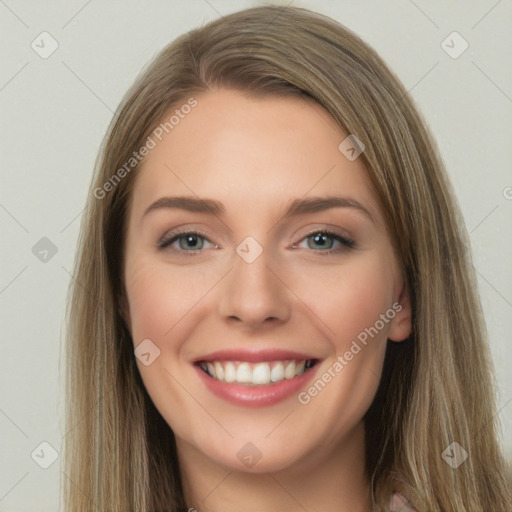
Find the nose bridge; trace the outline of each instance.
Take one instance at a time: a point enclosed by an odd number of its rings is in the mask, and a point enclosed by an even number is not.
[[[258,324],[270,318],[284,320],[289,316],[289,299],[287,291],[281,280],[276,277],[274,268],[276,264],[272,260],[270,251],[266,250],[252,237],[247,237],[236,247],[236,253],[233,257],[234,268],[228,275],[219,306],[219,312],[223,317],[236,318],[247,324]]]

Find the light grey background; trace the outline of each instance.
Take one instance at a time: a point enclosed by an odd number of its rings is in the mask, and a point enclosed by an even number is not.
[[[128,2],[115,1],[47,2],[0,0],[0,31],[2,35],[0,81],[2,187],[0,199],[0,221],[3,245],[0,279],[2,354],[0,361],[0,512],[53,511],[59,509],[60,458],[44,470],[30,456],[43,440],[60,452],[64,433],[61,354],[63,313],[81,215],[97,151],[114,109],[142,66],[172,39],[188,29],[234,11],[261,4],[255,1],[209,0]],[[507,452],[512,457],[512,342],[512,272],[511,268],[512,182],[511,164],[512,120],[512,76],[510,63],[512,6],[511,0],[491,0],[446,2],[421,0],[365,1],[295,1],[291,5],[306,7],[328,15],[346,25],[374,47],[411,92],[433,132],[453,182],[469,230],[499,386],[500,417]],[[456,60],[447,54],[440,44],[455,30],[469,43],[469,48]],[[59,251],[45,263],[36,258],[31,249],[43,237],[48,237]],[[45,60],[31,48],[33,40],[41,52],[50,49],[50,39],[40,40],[45,30],[58,42],[58,49]],[[452,37],[445,42],[457,52],[462,41]],[[40,462],[48,456],[49,448],[36,449]]]

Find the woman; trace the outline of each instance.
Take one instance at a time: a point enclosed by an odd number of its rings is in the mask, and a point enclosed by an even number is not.
[[[304,510],[348,511],[391,510],[468,511],[511,510],[510,471],[498,444],[492,370],[463,221],[432,139],[403,87],[373,50],[337,22],[303,9],[260,7],[232,14],[180,37],[159,54],[124,98],[102,147],[82,226],[68,321],[68,419],[71,430],[66,437],[65,510],[157,511]]]

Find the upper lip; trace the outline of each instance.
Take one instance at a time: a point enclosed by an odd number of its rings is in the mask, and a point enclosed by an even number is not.
[[[239,361],[256,363],[263,362],[293,360],[298,361],[316,360],[317,358],[313,356],[292,351],[276,349],[258,350],[236,349],[228,349],[213,352],[203,356],[194,359],[193,363],[220,361]]]

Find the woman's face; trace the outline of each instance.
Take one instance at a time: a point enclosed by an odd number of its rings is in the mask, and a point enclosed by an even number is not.
[[[363,417],[374,397],[380,378],[387,340],[403,341],[410,333],[410,310],[401,274],[361,158],[340,143],[346,138],[325,110],[313,101],[289,97],[255,98],[237,91],[223,89],[196,97],[198,104],[166,133],[146,157],[132,195],[125,249],[126,317],[136,349],[138,368],[151,399],[175,434],[181,461],[216,463],[234,470],[264,472],[293,467],[312,467],[348,447],[362,446]]]

